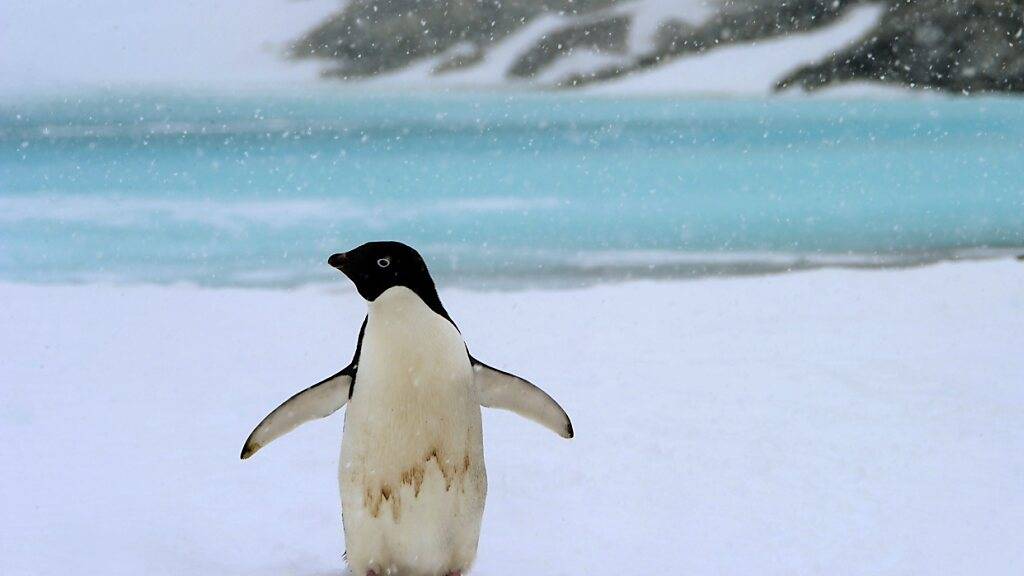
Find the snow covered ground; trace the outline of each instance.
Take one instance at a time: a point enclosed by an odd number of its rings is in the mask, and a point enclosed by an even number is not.
[[[577,435],[571,442],[507,413],[484,414],[491,488],[476,574],[642,574],[1015,575],[1024,573],[1024,353],[1024,263],[1000,260],[881,271],[828,270],[766,277],[616,284],[571,291],[487,292],[441,291],[448,307],[480,359],[525,375],[551,392],[572,415]],[[342,538],[335,473],[342,415],[306,425],[243,463],[237,454],[249,430],[279,401],[347,363],[365,306],[339,276],[338,290],[254,291],[186,287],[0,285],[0,463],[0,573],[5,575],[270,574],[317,576],[342,573]]]

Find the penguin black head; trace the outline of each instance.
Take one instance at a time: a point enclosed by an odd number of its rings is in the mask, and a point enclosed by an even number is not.
[[[438,298],[435,286],[423,259],[416,250],[400,242],[388,241],[366,243],[350,251],[332,255],[328,260],[329,265],[344,273],[355,285],[360,295],[367,301],[373,301],[390,288],[398,286],[409,288],[428,304],[433,304]]]

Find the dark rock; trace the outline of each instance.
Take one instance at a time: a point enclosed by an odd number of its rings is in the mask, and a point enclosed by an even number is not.
[[[631,18],[625,15],[617,15],[572,25],[558,30],[546,36],[520,57],[508,72],[512,76],[523,78],[532,77],[554,62],[560,57],[571,54],[575,49],[589,49],[597,51],[624,54],[627,49],[627,39]]]
[[[851,7],[865,2],[865,0],[753,0],[746,2],[730,3],[716,16],[693,31],[670,49],[666,54],[674,54],[711,49],[718,46],[762,40],[793,33],[809,31],[832,23],[844,14]]]
[[[823,62],[800,68],[779,82],[778,90],[796,85],[808,90],[814,90],[836,82],[865,80],[966,93],[977,92],[1024,92],[1024,0],[897,0],[889,8],[879,25],[860,41]]]
[[[683,50],[682,46],[686,43],[687,39],[693,37],[696,31],[694,26],[686,22],[678,20],[671,20],[659,26],[655,34],[654,41],[654,48],[653,53],[659,55],[677,53]]]

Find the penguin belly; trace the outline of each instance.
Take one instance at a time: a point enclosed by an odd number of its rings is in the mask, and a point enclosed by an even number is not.
[[[346,414],[339,473],[347,560],[355,576],[362,576],[371,570],[379,574],[440,575],[456,571],[467,571],[475,558],[486,493],[480,408],[472,387],[473,374],[462,337],[448,320],[433,312],[412,290],[394,286],[370,304],[354,390]]]

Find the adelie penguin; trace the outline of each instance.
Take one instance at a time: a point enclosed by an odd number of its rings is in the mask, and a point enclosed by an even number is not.
[[[484,364],[470,354],[462,336],[442,304],[423,258],[413,248],[397,242],[374,242],[330,257],[329,264],[346,274],[369,305],[350,364],[337,373],[288,399],[263,419],[247,439],[240,455],[244,459],[306,421],[327,416],[347,404],[339,470],[346,559],[356,576],[393,574],[435,576],[466,573],[475,559],[487,487],[482,442],[481,406],[509,410],[545,426],[566,439],[574,435],[568,415],[549,395],[526,380]]]

